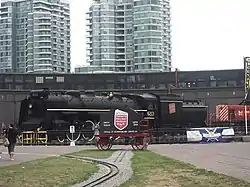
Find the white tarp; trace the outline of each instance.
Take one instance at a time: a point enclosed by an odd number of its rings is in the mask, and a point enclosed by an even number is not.
[[[223,129],[222,134],[222,136],[234,136],[235,135],[234,130],[233,128],[228,128],[230,129]]]
[[[187,133],[187,141],[190,142],[198,142],[202,140],[202,136],[200,132],[201,131],[196,130],[198,131],[189,131],[185,132]]]

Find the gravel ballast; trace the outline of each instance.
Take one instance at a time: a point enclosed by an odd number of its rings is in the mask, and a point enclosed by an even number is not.
[[[133,156],[133,152],[131,151],[124,150],[120,150],[113,153],[112,156],[106,159],[97,159],[99,160],[108,162],[114,164],[119,168],[119,172],[116,176],[105,182],[97,186],[102,187],[117,187],[119,186],[131,178],[133,174],[133,171],[131,165],[132,164],[131,159]],[[100,168],[98,172],[94,174],[87,180],[79,184],[74,185],[71,187],[79,187],[83,186],[92,181],[108,173],[110,171],[109,170],[106,166],[100,165],[99,166]]]

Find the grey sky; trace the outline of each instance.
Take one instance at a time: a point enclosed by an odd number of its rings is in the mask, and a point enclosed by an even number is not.
[[[181,70],[196,70],[219,69],[224,69],[243,68],[243,56],[250,55],[250,0],[171,0],[172,24],[172,40],[173,66],[177,67]],[[82,65],[86,63],[85,34],[86,15],[85,14],[92,1],[93,0],[71,0],[72,40],[72,69],[77,65]]]

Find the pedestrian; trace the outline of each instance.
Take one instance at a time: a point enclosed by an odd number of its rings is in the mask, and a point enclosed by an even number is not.
[[[1,160],[1,155],[3,154],[3,150],[4,146],[3,148],[4,144],[4,125],[2,122],[0,125],[0,158]]]
[[[5,137],[8,139],[9,143],[8,147],[8,151],[10,158],[10,160],[14,160],[13,155],[14,157],[14,151],[17,140],[18,131],[17,131],[16,127],[12,124],[10,124],[5,133]]]

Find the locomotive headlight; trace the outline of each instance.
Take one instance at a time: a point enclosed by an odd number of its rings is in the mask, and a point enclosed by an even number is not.
[[[30,110],[32,108],[32,104],[30,104],[29,106]]]
[[[152,111],[148,111],[147,114],[147,116],[153,117],[154,116],[154,112]]]

